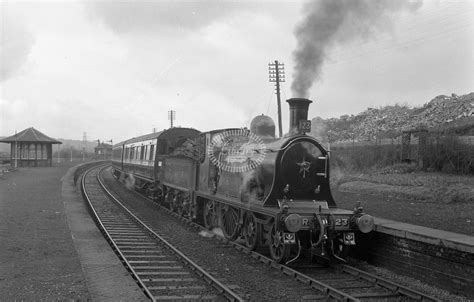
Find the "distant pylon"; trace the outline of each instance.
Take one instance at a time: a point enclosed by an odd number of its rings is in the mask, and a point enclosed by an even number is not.
[[[87,134],[85,131],[83,134],[83,147],[82,154],[83,156],[82,161],[86,160],[85,159],[85,152],[87,144]]]

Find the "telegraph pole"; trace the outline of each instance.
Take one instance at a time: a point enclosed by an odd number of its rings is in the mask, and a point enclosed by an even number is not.
[[[278,113],[279,136],[282,137],[282,126],[281,109],[280,86],[280,82],[285,82],[285,80],[284,63],[279,63],[277,59],[272,63],[268,63],[269,69],[269,81],[275,83],[277,97]]]
[[[173,128],[173,122],[176,117],[176,111],[172,110],[168,111],[168,118],[170,121],[170,128]]]
[[[18,153],[19,155],[18,149],[17,132],[17,130],[15,130],[15,151],[14,164],[14,168],[17,168],[18,164],[17,160],[18,158]]]

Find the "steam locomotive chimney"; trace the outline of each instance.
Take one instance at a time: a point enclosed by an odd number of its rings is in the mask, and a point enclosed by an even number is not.
[[[289,104],[290,108],[290,121],[289,134],[295,134],[299,133],[299,124],[300,120],[307,120],[308,116],[308,112],[309,104],[313,102],[309,99],[301,98],[293,98],[286,100]]]

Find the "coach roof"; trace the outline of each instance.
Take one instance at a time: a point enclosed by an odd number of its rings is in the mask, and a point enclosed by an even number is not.
[[[182,133],[182,131],[194,131],[198,133],[201,133],[197,130],[192,128],[178,127],[174,127],[172,128],[166,129],[162,131],[153,133],[147,134],[129,139],[114,145],[114,147],[116,147],[125,144],[131,144],[139,142],[151,140],[156,139],[163,135],[166,139],[167,135],[174,135],[176,130],[177,131]]]

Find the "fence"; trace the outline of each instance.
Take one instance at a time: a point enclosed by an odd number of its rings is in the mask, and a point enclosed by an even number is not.
[[[378,138],[372,141],[366,141],[338,143],[332,143],[331,150],[333,163],[343,169],[353,169],[362,170],[374,167],[383,167],[393,165],[399,163],[411,163],[415,165],[420,169],[426,171],[437,171],[458,174],[474,174],[474,136],[464,136],[448,135],[436,132],[420,131],[408,131],[395,138]]]

